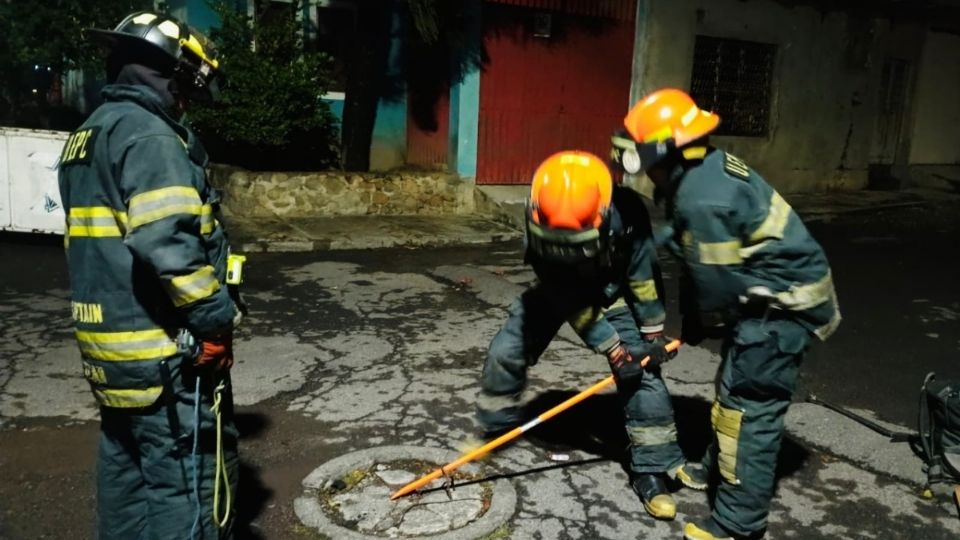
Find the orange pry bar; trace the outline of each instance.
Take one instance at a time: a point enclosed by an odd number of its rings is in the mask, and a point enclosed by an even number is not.
[[[543,413],[523,425],[519,426],[476,449],[469,452],[457,459],[406,485],[391,495],[390,499],[395,500],[422,488],[438,478],[448,475],[462,466],[487,454],[506,443],[517,438],[529,430],[563,412],[613,384],[615,380],[613,376],[610,376]],[[666,345],[666,349],[671,352],[677,349],[681,344],[680,340],[675,340]],[[648,356],[641,361],[641,365],[645,367],[649,360]]]

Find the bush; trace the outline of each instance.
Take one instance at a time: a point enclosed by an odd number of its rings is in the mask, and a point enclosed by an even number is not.
[[[321,97],[327,92],[332,70],[332,59],[323,53],[305,52],[292,11],[290,17],[259,17],[256,24],[247,16],[221,2],[216,7],[223,24],[210,34],[219,49],[222,69],[227,80],[218,103],[208,106],[198,106],[190,111],[191,122],[206,144],[213,160],[256,170],[316,170],[330,167],[338,162],[338,131],[336,119]]]

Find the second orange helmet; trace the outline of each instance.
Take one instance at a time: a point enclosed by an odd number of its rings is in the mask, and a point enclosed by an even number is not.
[[[564,151],[552,155],[539,166],[534,175],[531,188],[531,219],[539,225],[556,229],[579,230],[596,228],[601,225],[611,204],[613,184],[611,174],[605,163],[595,155],[581,151]]]

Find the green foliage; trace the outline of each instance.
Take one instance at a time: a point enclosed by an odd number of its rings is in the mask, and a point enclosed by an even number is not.
[[[10,121],[24,107],[43,108],[47,106],[45,93],[51,86],[59,87],[59,77],[68,70],[81,69],[99,73],[103,66],[97,46],[83,35],[84,28],[112,28],[131,12],[152,8],[151,0],[99,0],[95,3],[88,0],[0,0],[0,75],[0,121]],[[37,94],[32,93],[35,88],[39,89]]]
[[[325,54],[305,51],[300,36],[300,27],[291,10],[290,17],[257,17],[256,24],[246,15],[221,2],[215,7],[223,23],[210,33],[219,50],[221,65],[227,80],[219,103],[190,109],[191,121],[206,142],[215,160],[255,169],[313,169],[327,167],[336,162],[338,130],[329,106],[320,98],[327,92],[333,61]]]

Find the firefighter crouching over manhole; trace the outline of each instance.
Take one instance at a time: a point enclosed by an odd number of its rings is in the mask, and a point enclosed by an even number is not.
[[[706,489],[706,479],[697,468],[687,467],[677,442],[672,405],[659,366],[670,357],[663,334],[665,313],[660,292],[662,288],[648,213],[637,192],[614,184],[608,168],[599,158],[586,152],[568,151],[550,156],[534,174],[528,212],[526,258],[539,278],[537,284],[523,293],[511,308],[508,319],[489,346],[478,398],[478,420],[488,439],[527,420],[529,415],[521,396],[526,387],[528,367],[534,365],[564,323],[568,323],[591,349],[606,356],[616,379],[630,441],[630,483],[648,513],[658,519],[674,519],[677,509],[666,482],[674,477],[693,489]],[[650,361],[646,368],[640,366],[640,360],[649,355]]]

